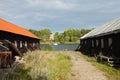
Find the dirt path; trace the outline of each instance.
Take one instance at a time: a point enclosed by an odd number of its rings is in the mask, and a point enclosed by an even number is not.
[[[67,52],[68,55],[72,58],[73,66],[71,70],[69,76],[68,74],[69,80],[108,80],[104,75],[102,71],[98,70],[97,68],[92,65],[93,64],[87,61],[81,56],[80,56],[74,52]]]

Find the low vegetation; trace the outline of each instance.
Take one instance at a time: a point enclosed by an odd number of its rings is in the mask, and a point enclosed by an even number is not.
[[[27,52],[27,54],[25,54],[24,59],[25,62],[24,65],[18,65],[14,70],[10,72],[8,76],[4,79],[4,78],[1,80],[68,80],[68,77],[66,75],[69,73],[72,66],[72,62],[70,57],[66,54],[65,55],[65,51],[36,51],[32,52]],[[99,63],[94,59],[96,58],[92,58],[84,55],[79,52],[75,53],[83,57],[88,61],[92,63],[93,65],[105,73],[105,77],[106,75],[109,79],[110,80],[120,80],[120,69],[116,69],[107,65],[108,64],[103,64]],[[74,77],[74,74],[73,75]]]
[[[101,64],[103,63],[99,63],[94,59],[96,58],[86,56],[81,54],[79,54],[79,55],[84,57],[86,60],[90,62],[96,67],[102,71],[105,72],[105,77],[106,75],[109,79],[110,80],[120,80],[120,69],[117,69],[112,67],[108,65],[106,64],[108,63]]]
[[[56,51],[58,52],[54,51],[36,51],[32,52],[29,52],[24,56],[25,64],[24,66],[20,67],[15,70],[14,71],[14,72],[10,74],[11,77],[12,75],[11,80],[15,80],[13,79],[18,80],[68,80],[66,75],[67,75],[69,71],[72,66],[71,58],[69,56],[65,55],[65,52],[63,51]],[[18,78],[20,79],[17,79]]]
[[[47,45],[43,47],[40,49],[43,51],[52,51],[53,50],[51,46],[49,45]]]

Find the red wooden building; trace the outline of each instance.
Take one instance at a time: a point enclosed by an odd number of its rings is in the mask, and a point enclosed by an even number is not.
[[[6,21],[2,19],[0,19],[0,45],[7,47],[11,52],[12,50],[13,55],[21,55],[27,51],[28,50],[32,50],[39,49],[40,47],[40,38],[39,38],[27,30],[21,27]],[[3,50],[1,49],[0,49],[1,52]]]

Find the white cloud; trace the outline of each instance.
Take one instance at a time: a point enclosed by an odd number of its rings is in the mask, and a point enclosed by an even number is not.
[[[42,9],[42,8],[47,9],[52,9],[65,10],[69,10],[73,8],[74,8],[75,5],[71,3],[65,3],[64,1],[60,0],[25,0],[28,2],[28,6],[33,7],[39,8]]]

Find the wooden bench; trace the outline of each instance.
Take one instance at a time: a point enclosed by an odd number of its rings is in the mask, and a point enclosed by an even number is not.
[[[107,63],[111,66],[120,66],[120,58],[115,58],[104,56],[100,56],[101,61],[99,62],[109,62]]]

